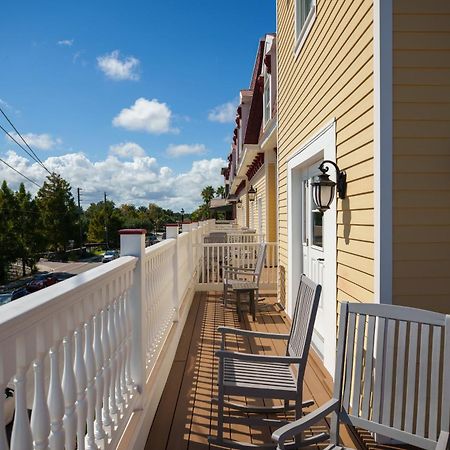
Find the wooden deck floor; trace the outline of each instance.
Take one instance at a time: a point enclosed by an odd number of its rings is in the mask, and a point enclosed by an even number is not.
[[[266,297],[267,308],[257,315],[257,323],[249,322],[247,314],[242,324],[233,309],[224,309],[217,293],[198,292],[195,296],[183,333],[172,368],[147,441],[146,450],[202,450],[219,448],[208,444],[207,435],[216,435],[217,407],[211,404],[211,398],[216,396],[217,360],[213,353],[220,348],[220,336],[216,330],[219,325],[242,327],[263,331],[287,333],[289,326],[286,316],[272,298]],[[311,351],[305,378],[303,399],[314,399],[318,406],[331,398],[331,377],[326,373],[317,356]],[[285,350],[283,343],[275,340],[247,339],[236,339],[229,342],[230,349],[263,353],[284,354]],[[270,441],[271,430],[267,429],[250,430],[247,426],[233,426],[232,431],[228,428],[227,437],[256,444]],[[352,447],[356,445],[345,428],[341,433],[344,445]],[[311,431],[315,432],[323,431],[329,424],[325,422]]]

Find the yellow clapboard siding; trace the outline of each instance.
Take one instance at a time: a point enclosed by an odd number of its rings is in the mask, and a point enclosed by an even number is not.
[[[350,167],[341,167],[346,170],[347,176],[347,180],[351,180],[354,181],[371,176],[373,173],[373,160],[369,159],[361,162],[357,164]]]
[[[431,33],[440,32],[448,32],[448,26],[449,16],[444,14],[394,14],[393,18],[394,28],[397,32],[433,32]]]
[[[344,292],[361,302],[373,302],[373,292],[363,288],[342,277],[338,277],[337,285],[338,289]]]
[[[338,255],[338,264],[344,264],[350,267],[357,267],[361,271],[367,274],[373,274],[373,267],[374,261],[366,257],[356,255],[351,253],[347,253],[341,250]]]
[[[423,277],[427,276],[429,279],[431,274],[432,277],[443,278],[447,277],[450,270],[450,258],[446,261],[427,261],[421,260],[409,261],[405,261],[400,265],[396,265],[394,268],[394,272],[393,274],[395,279],[405,278],[409,279],[411,273],[421,273]]]
[[[395,296],[395,304],[402,306],[406,306],[425,309],[424,308],[438,312],[448,314],[448,294],[442,295],[418,295],[414,294],[403,295],[397,294]]]
[[[337,272],[338,276],[343,278],[352,283],[368,291],[373,292],[374,288],[374,280],[373,275],[369,275],[352,267],[341,264],[338,264]]]
[[[422,172],[439,174],[446,173],[450,173],[450,152],[446,155],[433,156],[431,159],[428,155],[412,156],[395,156],[394,161],[394,172],[399,173],[415,173],[419,171]]]
[[[373,225],[374,221],[373,218],[374,216],[373,209],[369,209],[365,210],[353,210],[347,214],[345,211],[338,211],[337,216],[337,224],[344,224],[349,220],[351,225]]]
[[[340,302],[348,301],[359,302],[361,302],[352,297],[347,293],[342,291],[343,290],[338,289],[337,292],[337,301]]]
[[[407,137],[399,138],[394,135],[394,156],[405,155],[422,155],[425,147],[427,150],[427,154],[431,157],[435,155],[447,155],[450,147],[450,138],[435,138],[425,137],[415,138]]]
[[[450,253],[450,243],[444,243],[424,242],[420,241],[413,244],[409,243],[394,243],[393,249],[394,251],[394,262],[403,261],[419,260],[436,261],[447,261]],[[423,276],[423,274],[415,274],[411,273],[411,279],[417,277]]]
[[[341,238],[360,240],[370,242],[374,242],[374,231],[373,226],[366,226],[352,225],[350,226],[342,224],[337,225],[337,236]]]
[[[395,173],[393,181],[394,190],[422,190],[429,191],[450,190],[450,177],[442,176],[434,176],[429,173],[424,173],[420,171],[420,167],[418,167],[416,173],[412,177],[411,173]]]
[[[347,188],[347,195],[350,196],[356,195],[364,193],[369,193],[374,191],[374,183],[373,176],[372,176],[354,181],[348,181]]]
[[[372,259],[374,258],[374,248],[373,243],[364,241],[352,240],[348,240],[341,238],[337,238],[337,247],[338,251],[342,251],[356,255]],[[339,260],[339,253],[338,258]]]
[[[393,236],[394,242],[403,244],[405,243],[413,245],[417,243],[431,243],[448,244],[448,226],[437,226],[433,225],[427,226],[420,226],[410,225],[408,226],[396,226],[393,231]]]
[[[339,157],[338,162],[340,167],[344,169],[358,164],[363,161],[369,160],[369,159],[373,158],[373,142],[370,142],[348,153],[343,156]]]
[[[436,69],[443,68],[450,68],[450,49],[448,50],[429,50],[424,51],[404,50],[394,50],[394,59],[397,67],[408,67],[412,68],[419,67],[424,67]]]
[[[395,113],[405,121],[417,120],[422,121],[446,121],[450,114],[450,103],[429,103],[425,104],[421,103],[401,102],[397,102],[395,105]],[[449,81],[450,79],[450,72],[449,74]]]
[[[366,193],[357,195],[347,196],[345,200],[338,202],[338,211],[350,210],[367,209],[374,209],[374,195],[371,191],[370,193]]]
[[[426,1],[420,0],[397,0],[393,2],[393,10],[394,14],[438,14],[436,15],[445,14],[450,14],[450,3],[444,0],[433,1],[431,0]]]
[[[394,279],[393,288],[394,295],[422,295],[426,297],[436,295],[450,295],[450,285],[447,277],[435,278],[431,278],[425,282],[423,278],[415,277],[417,278],[399,279]]]
[[[397,119],[394,123],[394,132],[397,137],[425,137],[427,136],[441,138],[446,138],[450,137],[450,117],[449,120],[443,121],[435,121],[403,120]],[[450,99],[450,87],[448,94]]]
[[[429,32],[425,33],[419,32],[395,32],[393,38],[393,49],[420,50],[443,50],[450,48],[450,33],[446,32]]]
[[[440,209],[435,208],[427,211],[416,207],[414,208],[395,208],[393,214],[394,223],[398,226],[413,224],[426,226],[429,225],[441,226],[445,225],[450,227],[450,205],[446,205],[448,206]]]
[[[361,227],[353,220],[373,223],[373,196],[373,59],[372,0],[343,0],[339,3],[331,0],[318,0],[316,21],[298,57],[294,53],[294,2],[277,2],[278,100],[278,212],[279,254],[284,274],[288,272],[287,249],[287,161],[319,130],[332,119],[336,117],[336,130],[341,139],[336,149],[338,159],[345,156],[345,168],[351,169],[352,179],[349,183],[348,191],[349,197],[344,204],[338,200],[338,208],[350,208],[354,230],[346,244],[344,234],[338,240],[338,257],[343,252],[347,267],[357,269],[356,265],[351,264],[352,259],[363,268],[364,276],[371,278],[373,274],[373,230],[368,230],[372,226]],[[353,289],[354,299],[361,297],[361,291]],[[366,292],[364,298],[372,299],[374,294]],[[359,264],[362,260],[368,263]]]
[[[396,67],[393,72],[393,81],[394,85],[448,85],[450,78],[450,68],[435,68],[431,69],[424,67],[414,67],[412,68]]]
[[[446,206],[443,202],[443,197],[449,195],[449,192],[441,191],[429,192],[431,191],[409,190],[395,190],[393,197],[393,208],[420,208],[424,214],[428,214],[432,215],[434,210],[437,208],[445,208]],[[450,209],[450,204],[446,207]]]

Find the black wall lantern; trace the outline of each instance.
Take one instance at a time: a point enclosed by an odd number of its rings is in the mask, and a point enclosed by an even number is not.
[[[346,172],[340,170],[338,166],[333,161],[325,160],[320,164],[319,169],[322,173],[318,176],[315,179],[311,184],[313,188],[313,200],[317,207],[322,213],[329,209],[330,205],[333,200],[334,194],[334,188],[336,188],[340,199],[345,199],[346,195],[347,182],[346,181]],[[330,164],[336,169],[337,179],[336,183],[329,179],[329,175],[327,173],[329,169],[325,164]]]
[[[255,200],[257,191],[251,186],[248,192],[249,201],[252,202]]]
[[[239,210],[242,206],[242,202],[240,198],[236,203],[237,204],[237,208],[239,208]]]

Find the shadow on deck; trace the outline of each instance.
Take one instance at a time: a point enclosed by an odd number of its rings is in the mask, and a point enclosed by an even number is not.
[[[194,298],[169,377],[148,437],[145,450],[156,450],[211,449],[219,447],[208,444],[207,438],[209,434],[215,435],[217,423],[217,406],[211,404],[211,398],[217,396],[217,358],[213,355],[220,347],[220,335],[216,331],[218,326],[224,325],[270,332],[286,333],[289,329],[289,319],[276,302],[274,297],[267,296],[254,324],[245,313],[244,323],[239,323],[238,316],[233,308],[224,309],[218,293],[198,292]],[[314,399],[316,405],[321,405],[331,398],[332,381],[316,354],[311,350],[305,377],[303,399]],[[266,339],[246,339],[234,337],[227,340],[228,348],[234,350],[276,354],[285,354],[284,342]],[[255,445],[265,442],[270,442],[271,431],[269,427],[254,429],[240,425],[234,425],[232,430],[225,423],[226,437],[237,440],[249,442]],[[343,428],[340,433],[344,445],[352,447],[356,445],[351,438],[347,430]],[[315,433],[326,430],[329,425],[325,420],[320,426],[316,426],[311,432]]]

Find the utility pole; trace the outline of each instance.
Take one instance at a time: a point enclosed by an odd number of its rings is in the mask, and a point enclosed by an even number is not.
[[[110,249],[109,248],[108,239],[108,229],[107,210],[107,194],[108,193],[104,192],[104,205],[105,221],[104,228],[105,230],[105,234],[106,250]]]
[[[82,239],[83,234],[82,229],[82,219],[81,200],[81,196],[80,192],[82,189],[77,187],[78,213],[79,211],[79,239],[80,253],[82,256],[83,252],[82,248],[83,242],[83,237]]]

